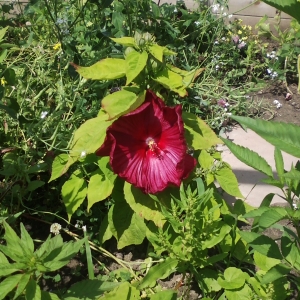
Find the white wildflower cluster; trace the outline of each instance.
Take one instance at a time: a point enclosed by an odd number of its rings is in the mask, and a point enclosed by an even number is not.
[[[50,227],[50,232],[54,234],[54,235],[58,235],[59,234],[62,227],[59,223],[53,223]]]
[[[300,199],[298,198],[294,199],[293,198],[293,202],[292,205],[294,210],[298,210],[300,207]]]
[[[45,119],[46,115],[47,117],[48,112],[47,111],[43,111],[42,113],[41,111],[41,116],[40,117],[41,119]]]
[[[272,78],[270,79],[275,79],[278,75],[278,74],[275,70],[274,72],[272,68],[268,68],[267,71],[268,75]]]
[[[282,107],[282,105],[278,100],[274,100],[273,102],[276,106],[277,110],[278,109]]]
[[[276,55],[276,51],[271,51],[273,52],[267,53],[266,57],[267,55],[267,58],[272,59],[278,60],[278,56]]]

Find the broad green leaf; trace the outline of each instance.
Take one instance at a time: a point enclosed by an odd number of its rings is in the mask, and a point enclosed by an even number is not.
[[[285,276],[286,275],[291,271],[291,268],[284,264],[282,264],[280,263],[271,268],[263,277],[261,281],[262,284],[267,284],[273,282],[278,279]]]
[[[123,89],[123,90],[107,95],[102,101],[102,108],[106,111],[109,116],[109,120],[111,120],[123,115],[132,111],[138,107],[144,102],[145,98],[145,91],[139,95],[137,95],[134,93]]]
[[[112,58],[107,58],[100,61],[89,67],[85,67],[79,66],[73,63],[71,63],[79,74],[83,77],[87,79],[98,80],[111,80],[120,78],[125,76],[126,74],[126,64],[124,59]]]
[[[216,179],[220,185],[223,190],[230,195],[231,195],[235,197],[244,198],[240,191],[240,190],[238,186],[238,182],[236,177],[231,168],[225,165],[224,166],[216,171],[214,175]]]
[[[7,27],[1,28],[0,31],[0,43],[2,41],[5,35],[7,30],[8,30],[8,25]]]
[[[267,236],[253,232],[247,232],[239,231],[239,235],[255,250],[260,253],[266,256],[277,259],[282,259],[282,256],[278,247],[278,246],[274,240]]]
[[[198,272],[195,274],[197,281],[197,282],[201,283],[201,287],[203,288],[206,293],[215,292],[217,292],[221,290],[221,286],[217,283],[218,274],[216,270],[214,270],[207,268],[202,268],[196,271]]]
[[[87,238],[83,238],[83,239],[75,241],[75,242],[71,241],[63,244],[63,246],[59,248],[57,248],[50,252],[48,256],[43,259],[43,263],[46,268],[50,271],[55,271],[61,268],[67,264],[70,260],[70,259],[76,255],[82,246],[85,242]]]
[[[123,282],[123,283],[110,292],[101,297],[101,300],[114,300],[118,299],[135,300],[139,300],[140,298],[140,292],[134,287],[127,282]]]
[[[251,167],[267,175],[268,176],[273,177],[273,174],[272,169],[265,159],[260,156],[255,152],[247,148],[235,144],[229,140],[221,137],[221,138],[224,143],[235,156],[241,161]]]
[[[249,128],[255,132],[267,141],[279,149],[296,157],[300,157],[300,137],[299,133],[300,127],[296,125],[290,123],[286,123],[267,121],[259,119],[253,119],[248,117],[230,116],[235,120],[241,124]]]
[[[204,249],[211,248],[220,243],[231,230],[231,227],[225,223],[221,222],[220,223],[221,228],[219,233],[214,232],[214,235],[209,238],[208,238],[202,242],[202,249]]]
[[[15,272],[17,272],[23,269],[23,270],[27,268],[27,264],[25,263],[2,263],[0,266],[0,277],[2,277],[6,276]],[[3,247],[1,244],[0,250],[3,250],[4,245]]]
[[[166,88],[177,93],[182,97],[186,96],[187,95],[187,91],[185,89],[183,85],[183,77],[178,74],[166,68],[161,71],[157,73],[153,79],[155,81],[159,83]]]
[[[67,210],[68,218],[70,220],[72,216],[77,209],[83,202],[86,197],[87,193],[87,185],[83,177],[83,175],[80,170],[76,170],[71,176],[64,184],[62,187],[62,198]]]
[[[300,171],[299,171],[295,169],[290,170],[292,171],[286,172],[283,176],[284,178],[288,179],[297,180],[295,181],[300,181]]]
[[[63,173],[64,168],[67,163],[69,158],[68,154],[61,154],[55,157],[53,162],[52,165],[51,173],[51,177],[49,181],[50,182],[60,177]]]
[[[214,159],[206,150],[202,150],[199,156],[198,160],[201,167],[202,168],[205,170],[210,170],[212,167],[214,163]]]
[[[0,251],[0,271],[1,269],[1,265],[4,264],[9,263],[8,260],[4,254]]]
[[[164,52],[165,47],[160,46],[156,44],[151,44],[153,45],[149,45],[148,48],[149,51],[158,61],[163,62],[163,58]]]
[[[273,267],[281,262],[280,259],[276,259],[268,257],[256,251],[254,251],[254,255],[253,256],[256,266],[260,269],[264,271],[268,271],[269,270]]]
[[[112,122],[108,120],[108,114],[102,114],[97,117],[89,120],[88,120],[79,127],[75,132],[71,148],[70,155],[77,159],[81,156],[93,153],[101,147],[104,142],[106,135],[106,129],[110,126]],[[112,94],[113,95],[116,93]]]
[[[223,299],[234,300],[252,300],[253,290],[246,284],[243,286],[239,289],[234,290],[230,290],[226,289],[225,292],[226,298]]]
[[[300,24],[300,13],[299,15],[300,9],[300,2],[296,0],[264,0],[262,1],[274,7],[280,11],[282,11],[296,19]]]
[[[299,265],[300,261],[300,251],[295,241],[291,239],[290,235],[285,230],[282,237],[281,238],[281,248],[282,254],[289,263],[294,267],[297,262]]]
[[[4,279],[0,284],[0,300],[4,299],[8,293],[14,289],[18,284],[23,275],[24,274],[18,274],[16,275],[12,275]]]
[[[164,290],[159,292],[158,292],[152,295],[150,295],[150,300],[176,300],[177,298],[177,292],[173,290]]]
[[[58,248],[63,246],[63,240],[61,236],[62,235],[57,235],[51,238],[51,235],[49,235],[47,239],[34,253],[35,257],[39,258],[39,260],[42,259],[48,255],[53,249]]]
[[[25,297],[26,295],[26,300],[41,300],[41,292],[40,288],[37,284],[33,279],[31,279],[28,284],[26,288],[26,292]]]
[[[44,181],[36,180],[32,180],[34,181],[30,181],[27,187],[27,190],[30,191],[30,192],[35,190],[44,185],[45,183]]]
[[[266,229],[268,228],[279,221],[283,219],[288,218],[288,214],[285,208],[281,207],[269,207],[261,216],[258,223],[260,227]]]
[[[152,267],[150,269],[146,275],[140,283],[138,287],[140,290],[149,287],[154,287],[158,279],[164,279],[168,277],[171,274],[176,271],[176,268],[178,264],[178,260],[177,259],[168,257],[163,261]]]
[[[147,62],[148,56],[147,52],[144,51],[141,53],[134,50],[127,55],[125,60],[126,64],[126,78],[127,76],[126,85],[127,85],[133,81],[140,73],[145,67]]]
[[[93,300],[100,296],[105,292],[109,291],[115,288],[121,284],[117,282],[112,282],[102,281],[97,279],[91,280],[87,279],[89,280],[84,280],[74,284],[67,291],[63,296],[63,300],[76,300],[78,299]]]
[[[0,63],[2,63],[5,59],[7,55],[8,51],[9,50],[5,49],[1,51],[0,54]]]
[[[177,53],[171,50],[166,47],[165,46],[163,51],[165,52],[163,54],[167,56],[176,55],[177,55]]]
[[[56,294],[45,291],[41,291],[41,299],[44,300],[61,300]]]
[[[282,154],[280,150],[276,147],[275,148],[274,156],[275,160],[276,170],[281,183],[285,182],[284,181],[282,178],[282,177],[284,174],[284,163]]]
[[[100,201],[104,200],[111,195],[114,186],[114,182],[113,182],[108,178],[105,176],[101,170],[96,170],[98,171],[93,172],[88,185],[87,198],[88,196],[88,211],[92,206],[92,205]],[[116,174],[115,177],[117,176]]]
[[[112,38],[110,39],[117,43],[127,47],[131,47],[138,48],[138,45],[136,43],[134,38],[132,37],[123,37],[119,38]]]
[[[158,227],[162,227],[165,222],[165,217],[161,212],[160,205],[155,201],[148,195],[143,193],[141,190],[126,182],[125,183],[124,190],[125,198],[127,202],[130,206],[133,211],[143,218],[153,221]]]
[[[16,292],[13,299],[15,299],[22,294],[30,279],[31,274],[28,274],[24,273],[26,274],[21,274],[22,276],[19,281],[17,287]]]
[[[98,239],[100,243],[101,244],[102,244],[106,241],[112,238],[113,234],[109,226],[108,219],[108,215],[107,213],[104,217],[104,219],[102,219],[99,231]]]
[[[137,245],[142,243],[146,235],[147,228],[144,222],[144,219],[134,212],[130,207],[127,202],[123,199],[118,199],[112,208],[109,210],[108,217],[109,224],[111,231],[117,240],[118,242],[118,250],[126,246],[133,244]]]
[[[202,149],[208,149],[218,144],[222,144],[222,142],[205,122],[195,115],[191,113],[183,112],[182,115],[184,123],[185,133],[185,138],[187,142],[188,146],[192,146],[195,150]]]
[[[23,224],[23,223],[20,224],[21,232],[21,239],[23,247],[23,248],[29,256],[32,256],[34,251],[34,245],[33,241],[31,237],[25,228]]]
[[[228,267],[224,272],[224,278],[223,280],[220,276],[217,280],[219,285],[225,289],[228,290],[238,289],[242,287],[244,285],[247,278],[247,274],[242,271],[241,270],[234,267]]]

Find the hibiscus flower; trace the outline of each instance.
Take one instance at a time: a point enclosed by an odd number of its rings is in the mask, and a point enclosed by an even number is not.
[[[149,89],[146,93],[145,102],[139,107],[133,111],[117,119],[107,130],[107,134],[104,143],[95,153],[99,156],[110,156],[110,164],[113,171],[128,182],[141,189],[145,193],[149,193],[154,194],[163,190],[169,185],[180,186],[182,180],[187,177],[196,165],[196,160],[191,156],[187,154],[187,146],[184,136],[184,129],[182,117],[182,108],[180,104],[172,108],[165,106],[164,102],[151,91]]]

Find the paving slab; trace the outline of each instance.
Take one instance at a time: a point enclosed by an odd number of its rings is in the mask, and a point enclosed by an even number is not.
[[[272,204],[281,203],[286,203],[279,195],[283,196],[282,192],[279,188],[268,185],[262,182],[261,180],[268,177],[255,170],[238,160],[225,145],[221,145],[218,149],[222,151],[222,157],[224,161],[230,164],[237,178],[242,195],[245,197],[245,202],[255,207],[259,206],[266,195],[270,193],[274,193],[276,194],[273,199]],[[277,178],[274,156],[274,146],[270,144],[254,132],[248,129],[246,133],[241,127],[237,127],[229,132],[228,131],[222,136],[229,139],[236,144],[246,147],[256,152],[266,160],[272,168],[274,174]],[[282,152],[285,170],[289,170],[293,162],[294,166],[299,159],[286,153]],[[225,199],[230,203],[234,203],[235,198],[224,194]]]

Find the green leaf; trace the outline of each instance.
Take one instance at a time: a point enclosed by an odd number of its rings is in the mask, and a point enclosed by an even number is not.
[[[4,279],[0,284],[0,292],[1,290],[0,296],[0,300],[4,299],[8,293],[14,289],[18,284],[23,275],[24,274],[19,274],[15,275],[12,275]]]
[[[55,157],[53,162],[52,165],[51,173],[51,177],[49,181],[50,182],[58,178],[63,174],[63,170],[65,169],[65,165],[67,164],[69,157],[69,155],[67,154],[61,154]]]
[[[270,143],[279,149],[296,157],[300,157],[300,137],[299,133],[300,127],[296,125],[289,123],[284,123],[268,121],[263,120],[259,119],[254,119],[246,117],[232,116],[230,117],[245,126],[249,128],[255,132]]]
[[[221,228],[219,233],[214,232],[213,236],[212,236],[209,238],[208,238],[202,242],[202,249],[204,249],[211,248],[220,243],[231,230],[231,227],[225,223],[221,222],[220,223]]]
[[[160,46],[156,44],[151,44],[153,45],[149,45],[148,48],[149,51],[158,61],[163,62],[163,58],[164,52],[165,47]]]
[[[268,271],[269,270],[273,267],[281,262],[281,260],[280,259],[276,259],[268,257],[256,251],[254,251],[254,255],[253,256],[256,266],[260,269],[264,271]]]
[[[134,38],[132,37],[123,37],[119,38],[112,38],[110,39],[117,43],[127,47],[131,47],[138,48],[138,45],[136,43]]]
[[[263,284],[267,284],[273,282],[278,279],[285,276],[287,274],[291,271],[291,268],[286,265],[282,264],[277,264],[269,270],[268,271],[263,277],[261,280],[262,285]]]
[[[125,198],[127,202],[135,213],[136,213],[143,218],[153,221],[158,227],[162,227],[165,222],[165,218],[161,211],[160,205],[155,201],[148,195],[143,193],[141,190],[126,182],[125,183],[124,190]]]
[[[27,285],[30,279],[30,274],[21,274],[22,276],[19,281],[17,287],[16,292],[13,299],[15,299],[21,295],[25,289],[25,288]]]
[[[2,63],[5,59],[7,55],[8,51],[9,50],[5,49],[1,51],[0,54],[0,63]]]
[[[6,264],[9,263],[8,260],[5,255],[1,252],[0,253],[0,269],[1,271],[1,266],[2,264]]]
[[[282,259],[282,256],[278,247],[278,246],[274,240],[267,236],[253,232],[247,232],[239,231],[240,236],[255,250],[260,253],[271,258],[280,259]]]
[[[252,300],[253,291],[252,290],[246,283],[244,286],[239,289],[234,290],[230,290],[226,289],[225,292],[226,298],[223,299],[234,300]]]
[[[25,270],[27,267],[26,263],[4,263],[0,265],[0,277],[3,277],[11,274],[15,272],[19,272],[21,270]],[[2,250],[4,246],[1,245],[0,250]]]
[[[0,31],[0,41],[1,43],[5,35],[7,30],[8,30],[8,25],[7,27],[1,28]]]
[[[123,89],[123,90],[107,95],[102,101],[102,108],[106,111],[109,116],[109,120],[111,120],[123,115],[132,111],[138,107],[144,102],[145,98],[145,91],[139,95],[137,95],[134,93]]]
[[[79,66],[73,63],[71,63],[79,74],[83,77],[87,79],[98,80],[111,80],[120,78],[125,76],[126,74],[126,63],[124,59],[111,58],[107,58],[100,61],[89,67],[85,67]]]
[[[104,175],[102,171],[100,169],[92,173],[88,186],[87,196],[88,198],[88,211],[92,206],[92,205],[100,201],[104,200],[111,195],[112,191],[114,187],[114,181],[112,181]],[[114,175],[116,179],[116,177],[118,175]]]
[[[299,15],[300,7],[300,2],[296,0],[264,0],[264,2],[274,7],[280,11],[282,11],[296,19],[300,24],[300,13]]]
[[[216,135],[213,131],[205,122],[195,115],[187,112],[183,112],[182,115],[184,123],[185,133],[185,138],[189,146],[193,147],[195,150],[200,149],[208,149],[218,144],[222,144],[222,142]]]
[[[48,271],[55,271],[61,268],[67,264],[70,260],[70,259],[76,255],[82,246],[85,242],[87,238],[83,238],[83,239],[75,241],[75,242],[71,241],[66,243],[64,243],[62,247],[56,248],[51,251],[48,256],[43,259],[43,264],[47,269],[48,267]]]
[[[56,294],[44,291],[41,291],[41,299],[44,300],[60,300],[60,299]]]
[[[150,295],[150,300],[176,300],[177,298],[177,292],[172,290],[165,290],[156,293],[152,295]]]
[[[30,191],[30,192],[35,190],[44,185],[45,183],[44,181],[36,180],[32,180],[34,181],[30,181],[27,187],[27,190]]]
[[[298,181],[300,181],[300,171],[297,170],[293,168],[291,171],[287,172],[282,176],[285,178],[290,179]]]
[[[28,284],[26,288],[26,292],[25,297],[26,295],[26,300],[41,300],[41,292],[40,288],[37,284],[33,279],[31,279]]]
[[[219,285],[225,289],[228,290],[232,290],[241,288],[244,285],[247,278],[247,274],[242,271],[241,270],[234,267],[228,267],[224,272],[224,278],[223,280],[220,276],[217,280]]]
[[[126,64],[126,78],[127,76],[126,85],[127,85],[133,81],[140,73],[145,67],[147,62],[148,56],[147,52],[144,51],[141,53],[134,50],[127,55],[125,60]]]
[[[140,298],[140,292],[134,287],[127,282],[123,282],[123,283],[110,292],[101,297],[101,300],[114,300],[118,299],[135,300],[139,300]]]
[[[68,217],[69,221],[71,217],[77,209],[83,202],[86,197],[87,193],[87,185],[83,177],[83,175],[80,170],[76,170],[71,176],[64,184],[62,187],[62,198],[67,210]]]
[[[258,223],[260,227],[266,229],[268,228],[279,221],[288,217],[288,214],[285,208],[281,207],[269,207],[261,216]]]
[[[163,70],[157,73],[153,79],[155,81],[159,83],[166,88],[177,93],[182,97],[186,96],[187,95],[187,91],[185,89],[183,85],[183,77],[178,74],[168,69],[164,68]]]
[[[273,177],[273,174],[272,169],[265,159],[260,156],[255,152],[249,149],[242,146],[237,145],[227,139],[221,137],[221,139],[224,143],[235,156],[241,161],[251,167],[267,175],[268,176]]]
[[[275,148],[274,156],[275,160],[276,170],[281,183],[283,183],[282,177],[284,174],[284,163],[282,154],[280,150],[276,147]]]
[[[294,268],[295,264],[300,263],[300,251],[295,241],[291,240],[290,236],[289,235],[286,230],[285,230],[282,237],[281,238],[281,248],[282,254],[289,263],[290,263]]]
[[[235,175],[231,169],[231,168],[226,165],[224,165],[224,166],[216,171],[214,175],[216,179],[220,185],[223,190],[230,195],[234,196],[235,197],[244,198],[240,191],[238,186],[238,182]]]
[[[71,156],[75,157],[76,161],[80,156],[88,154],[93,153],[101,147],[104,142],[106,135],[106,129],[110,126],[112,122],[108,120],[108,115],[102,114],[95,118],[88,120],[79,127],[76,131],[73,139],[71,148],[70,155]]]
[[[34,251],[34,245],[33,241],[31,237],[25,228],[23,224],[23,223],[20,224],[21,232],[21,239],[24,251],[30,256],[32,256]]]
[[[199,156],[198,160],[201,167],[202,168],[205,170],[210,170],[212,167],[214,163],[214,159],[206,150],[202,150]]]
[[[93,300],[100,296],[105,292],[110,291],[120,285],[120,283],[116,282],[108,282],[95,279],[93,280],[84,280],[79,282],[72,285],[70,289],[69,288],[63,297],[63,300],[76,300],[78,299]]]
[[[168,257],[162,262],[150,268],[150,269],[144,278],[143,278],[138,287],[141,290],[148,287],[154,287],[158,279],[164,279],[168,277],[171,274],[176,271],[176,268],[178,264],[178,260],[173,258]]]
[[[110,239],[113,235],[113,234],[109,226],[108,219],[108,214],[106,214],[102,220],[99,231],[98,239],[100,243],[101,244],[102,244],[106,241]]]
[[[109,210],[108,217],[109,225],[112,232],[115,237],[118,241],[118,250],[126,246],[133,244],[137,245],[142,243],[146,235],[147,228],[142,217],[135,213],[133,211],[128,204],[124,199],[118,199],[113,207]]]

